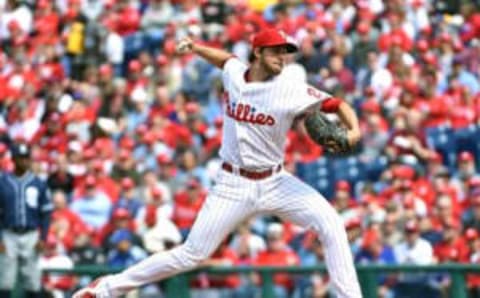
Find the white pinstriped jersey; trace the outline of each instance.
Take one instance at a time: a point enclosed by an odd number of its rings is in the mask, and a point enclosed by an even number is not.
[[[271,168],[284,162],[284,149],[287,133],[290,128],[295,117],[313,105],[317,104],[330,97],[330,94],[320,91],[301,81],[293,81],[285,76],[279,75],[270,81],[262,82],[247,82],[244,75],[249,67],[234,56],[225,63],[223,70],[223,82],[226,93],[224,105],[223,139],[219,155],[225,161],[243,168],[257,170]]]

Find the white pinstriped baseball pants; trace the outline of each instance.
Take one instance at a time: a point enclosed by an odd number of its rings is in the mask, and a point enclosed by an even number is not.
[[[168,277],[192,269],[212,254],[223,239],[242,221],[247,217],[258,214],[270,213],[317,232],[325,248],[325,259],[331,282],[339,298],[360,298],[361,294],[343,222],[337,213],[325,199],[312,188],[287,172],[282,171],[272,176],[262,180],[252,180],[221,170],[217,178],[216,184],[209,194],[184,244],[166,252],[157,253],[119,274],[108,277],[106,281],[112,296],[115,297],[133,288]]]

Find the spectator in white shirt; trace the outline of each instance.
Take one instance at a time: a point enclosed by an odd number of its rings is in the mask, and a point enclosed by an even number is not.
[[[122,76],[122,65],[124,61],[124,41],[122,37],[117,33],[116,26],[114,23],[107,27],[108,33],[106,36],[105,45],[104,52],[105,50],[105,55],[110,63],[114,66],[115,72],[115,76]]]
[[[398,264],[426,265],[434,263],[433,254],[433,249],[431,244],[420,236],[420,232],[418,222],[413,219],[406,222],[404,230],[405,232],[405,240],[401,242],[394,247],[394,253]],[[421,297],[438,297],[435,289],[430,285],[434,278],[430,278],[430,275],[423,273],[407,273],[407,274],[399,276],[396,288],[396,294],[400,297]]]
[[[32,19],[33,19],[31,10],[23,3],[20,1],[11,0],[7,0],[5,4],[5,11],[1,12],[0,21],[0,40],[9,38],[9,34],[8,25],[12,20],[16,21],[19,25],[23,32],[30,33],[32,29]]]
[[[96,21],[99,17],[102,14],[104,5],[104,1],[98,0],[83,0],[81,4],[81,6],[82,14],[90,21]]]
[[[49,236],[46,242],[44,252],[39,261],[39,265],[42,270],[55,269],[73,269],[74,264],[71,258],[66,254],[61,252],[58,241],[53,237]],[[72,276],[59,273],[44,273],[42,279],[43,289],[46,297],[63,298],[68,296],[69,291],[74,289],[76,279]]]
[[[394,249],[396,260],[401,264],[413,264],[424,265],[433,263],[433,249],[430,243],[424,239],[420,237],[420,233],[418,223],[414,220],[408,220],[405,225],[405,240],[396,245]]]

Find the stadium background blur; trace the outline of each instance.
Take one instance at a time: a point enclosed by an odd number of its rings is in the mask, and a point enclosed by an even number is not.
[[[329,156],[309,140],[300,121],[289,132],[285,167],[321,192],[343,216],[355,259],[358,264],[431,264],[447,262],[480,263],[480,174],[480,24],[479,1],[391,0],[244,1],[184,0],[46,0],[30,1],[0,0],[0,166],[3,171],[13,171],[9,148],[15,143],[28,143],[32,150],[33,171],[49,183],[55,208],[47,241],[40,263],[41,268],[67,268],[84,264],[101,264],[114,268],[131,265],[149,254],[176,246],[187,234],[219,166],[218,151],[222,133],[220,72],[197,57],[175,55],[175,41],[188,34],[208,44],[230,50],[241,59],[248,60],[250,34],[266,27],[276,27],[293,36],[301,48],[283,74],[308,82],[352,103],[358,112],[364,137],[356,153],[348,156]],[[322,263],[323,250],[312,234],[289,223],[281,224],[275,216],[247,220],[233,233],[208,263],[215,265],[311,265]],[[201,274],[190,285],[198,297],[250,297],[260,281],[257,275],[218,277]],[[290,291],[296,297],[323,297],[330,291],[327,275],[316,274],[299,278],[282,275],[275,276],[278,297]],[[50,274],[43,277],[44,288],[60,297],[89,282],[87,277],[77,278]],[[398,283],[409,283],[408,277],[383,276],[378,280],[382,297],[395,297]],[[440,274],[417,277],[416,281],[438,291],[448,289],[449,278]],[[160,288],[152,284],[136,294],[158,296]],[[467,278],[472,294],[480,284],[479,277]],[[408,242],[422,244],[409,249]]]

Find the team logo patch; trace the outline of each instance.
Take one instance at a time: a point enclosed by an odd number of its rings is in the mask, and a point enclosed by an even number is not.
[[[26,200],[27,205],[31,208],[37,208],[38,206],[38,204],[39,192],[37,188],[30,186],[29,188],[28,186],[25,192]]]

